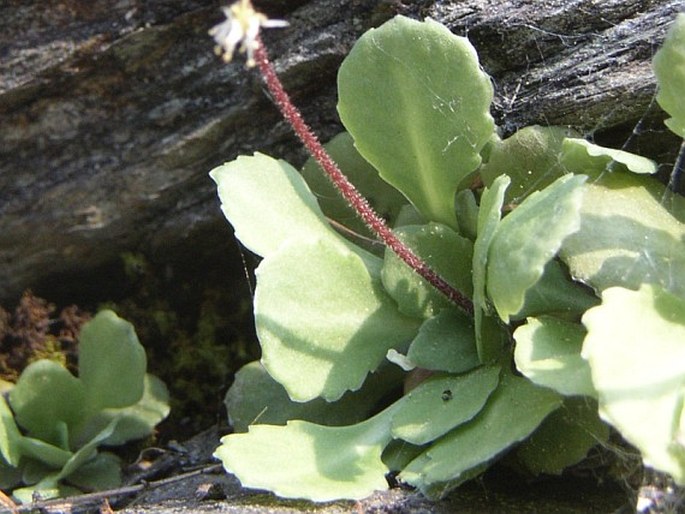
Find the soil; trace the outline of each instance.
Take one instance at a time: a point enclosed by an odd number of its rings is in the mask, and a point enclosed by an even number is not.
[[[275,514],[306,513],[333,514],[351,513],[466,514],[528,514],[532,513],[557,514],[598,514],[634,512],[630,498],[626,491],[614,483],[601,483],[595,478],[566,477],[527,482],[512,474],[501,470],[465,485],[439,502],[431,502],[412,490],[395,487],[358,502],[345,501],[317,504],[303,501],[280,499],[268,493],[243,489],[235,478],[225,473],[211,456],[219,440],[220,430],[214,427],[163,453],[145,469],[130,469],[128,481],[135,485],[112,491],[32,505],[50,512],[62,510],[75,514],[89,512],[107,512],[106,507],[125,514],[197,513],[206,514],[271,513]]]

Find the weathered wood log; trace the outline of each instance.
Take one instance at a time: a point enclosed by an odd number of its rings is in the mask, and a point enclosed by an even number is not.
[[[117,261],[122,251],[140,251],[159,266],[190,261],[200,275],[208,263],[227,263],[231,234],[219,211],[213,184],[206,175],[212,167],[237,155],[257,150],[301,164],[305,155],[265,94],[255,71],[246,71],[240,61],[225,66],[212,52],[213,43],[206,30],[222,19],[217,3],[199,0],[92,2],[77,0],[50,2],[10,0],[0,6],[0,301],[14,300],[23,288],[62,283],[58,279],[68,273],[87,273]],[[544,0],[482,0],[401,2],[397,0],[300,0],[255,2],[260,10],[289,20],[292,26],[264,34],[283,80],[307,119],[325,140],[341,129],[335,111],[335,78],[338,65],[362,32],[398,13],[419,17],[432,17],[472,40],[496,86],[495,116],[506,134],[527,123],[568,124],[619,143],[623,143],[641,118],[659,119],[658,108],[651,108],[655,85],[649,62],[677,11],[682,8],[682,0]],[[644,144],[653,155],[677,146],[659,132],[660,145]],[[109,278],[90,274],[89,281],[98,287]]]

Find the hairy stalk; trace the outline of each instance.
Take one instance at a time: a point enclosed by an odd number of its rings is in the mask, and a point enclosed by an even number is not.
[[[254,59],[274,100],[278,106],[283,116],[289,123],[308,151],[320,165],[339,192],[357,213],[370,230],[405,263],[451,301],[467,313],[473,315],[473,305],[470,299],[449,284],[398,238],[388,226],[383,218],[377,214],[368,202],[342,172],[304,120],[301,114],[291,101],[270,61],[264,44],[258,36],[258,43],[254,49]]]

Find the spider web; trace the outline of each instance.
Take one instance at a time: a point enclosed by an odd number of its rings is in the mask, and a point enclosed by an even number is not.
[[[546,126],[557,125],[568,126],[582,133],[585,139],[605,147],[618,149],[652,159],[659,165],[655,178],[667,187],[661,198],[661,204],[682,222],[682,208],[676,209],[684,192],[682,176],[685,157],[685,143],[667,129],[663,122],[668,116],[656,102],[657,85],[651,66],[652,57],[660,47],[668,27],[668,23],[644,35],[631,33],[624,43],[616,36],[625,34],[639,14],[616,20],[600,18],[606,28],[592,31],[571,28],[563,33],[545,26],[547,19],[539,19],[535,23],[510,17],[506,22],[514,34],[526,33],[528,38],[524,43],[529,48],[523,52],[529,61],[523,68],[494,75],[496,96],[493,109],[504,139],[524,126],[535,124]],[[638,265],[650,267],[658,277],[657,268],[676,260],[673,256],[656,255],[646,242],[635,259],[633,269],[627,268],[625,277],[635,274]],[[577,72],[588,73],[574,78],[562,71],[570,62]],[[560,85],[548,87],[544,81],[554,80],[550,73],[561,73]],[[466,33],[478,48],[478,37],[484,37],[476,28]],[[565,104],[578,101],[579,111],[586,111],[595,115],[569,111]],[[611,85],[616,75],[617,92],[606,88],[607,84]],[[574,62],[574,54],[582,55],[586,62]],[[604,173],[611,173],[615,163],[609,162]],[[596,107],[588,98],[597,95]],[[550,97],[536,100],[536,94]],[[496,67],[492,62],[496,56],[490,56],[490,65]],[[487,71],[488,55],[483,60]],[[589,92],[582,91],[585,83]],[[550,12],[549,17],[554,19],[555,13]]]

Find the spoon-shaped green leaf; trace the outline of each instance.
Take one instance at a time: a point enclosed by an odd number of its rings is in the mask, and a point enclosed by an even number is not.
[[[495,126],[489,112],[493,91],[490,79],[480,68],[475,50],[465,38],[455,36],[444,26],[431,20],[421,22],[398,16],[380,27],[366,32],[358,41],[341,66],[338,77],[339,111],[342,122],[353,137],[358,150],[379,172],[381,177],[401,191],[416,207],[427,220],[440,222],[457,230],[454,203],[454,195],[461,180],[479,166],[481,160],[480,151],[492,135]]]
[[[362,423],[344,427],[329,427],[298,420],[289,421],[286,426],[252,425],[248,433],[226,435],[214,455],[222,461],[227,471],[236,475],[245,487],[270,490],[283,498],[303,498],[319,502],[340,499],[362,499],[375,491],[388,489],[385,477],[388,469],[381,459],[381,453],[391,438],[389,424],[393,411],[392,407]]]
[[[683,102],[683,91],[685,91],[685,13],[681,13],[676,18],[666,38],[662,47],[654,56],[653,65],[659,87],[656,102],[672,117],[664,122],[671,130],[681,138],[685,138],[685,102]]]

